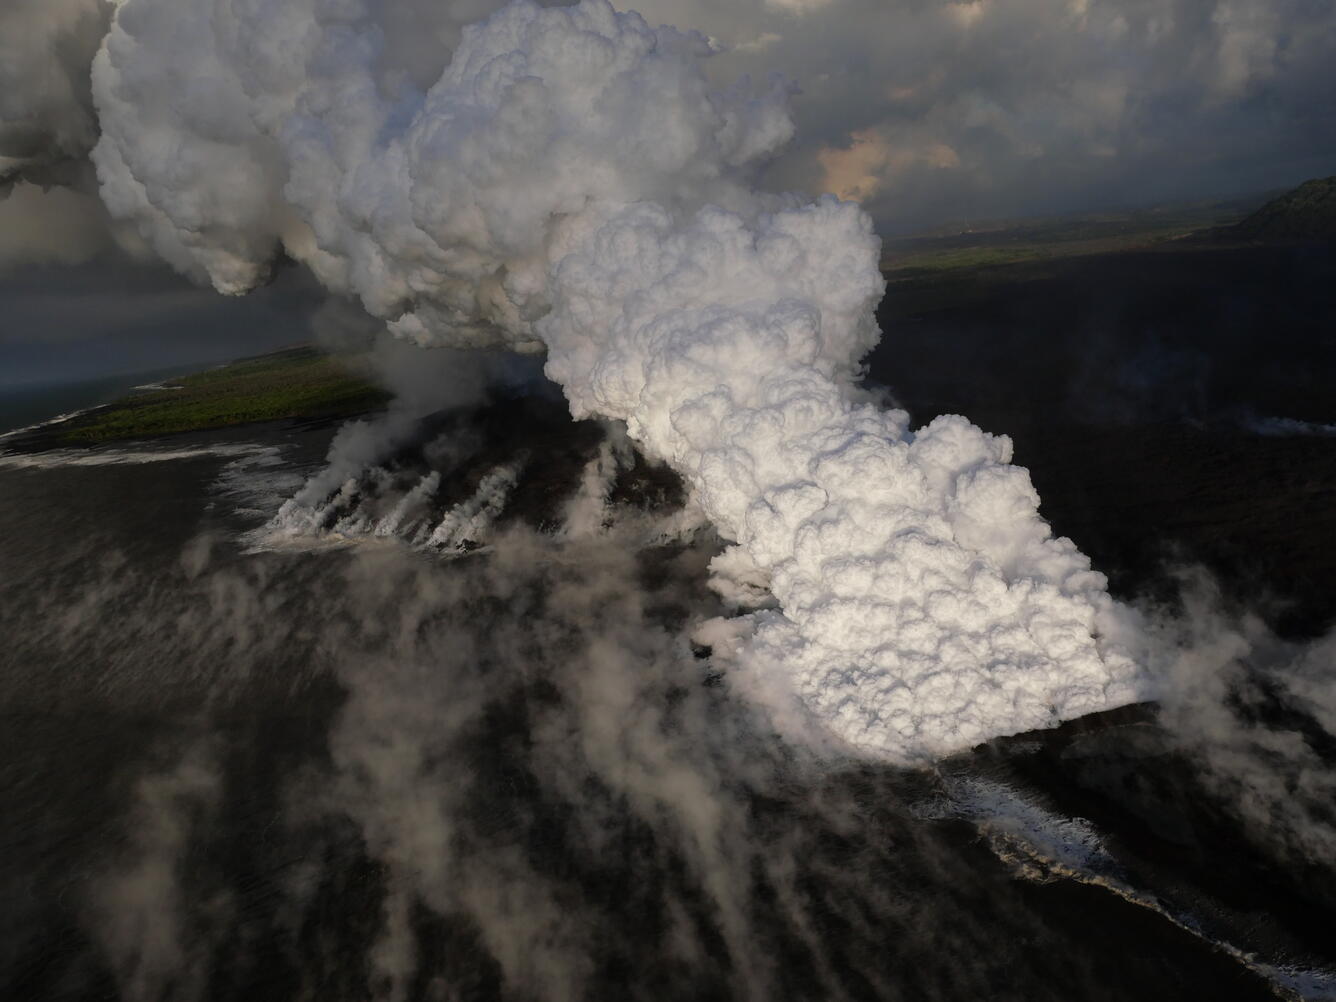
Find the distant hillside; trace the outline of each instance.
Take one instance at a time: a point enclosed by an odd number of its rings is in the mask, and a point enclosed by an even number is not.
[[[1321,240],[1336,239],[1336,176],[1310,180],[1293,190],[1269,202],[1233,227],[1233,235],[1252,240],[1279,241]]]
[[[1277,193],[1271,192],[1215,200],[1169,204],[1158,207],[975,225],[963,230],[953,229],[886,240],[881,267],[894,279],[918,280],[927,276],[970,272],[1007,265],[1053,261],[1168,245],[1210,234],[1212,239],[1239,240],[1232,227]]]

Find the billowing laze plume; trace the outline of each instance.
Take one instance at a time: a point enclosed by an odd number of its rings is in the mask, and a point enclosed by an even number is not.
[[[741,688],[802,707],[801,716],[839,744],[900,761],[951,752],[992,736],[1029,729],[1139,698],[1140,673],[1119,638],[1127,618],[1070,540],[1052,538],[1026,471],[1011,465],[1011,443],[951,416],[911,432],[907,414],[877,409],[858,392],[859,361],[880,336],[872,313],[884,290],[870,218],[856,205],[826,198],[814,203],[755,191],[753,173],[792,136],[784,82],[714,87],[701,69],[712,48],[702,36],[650,25],[599,0],[548,9],[520,0],[461,30],[483,11],[475,4],[395,4],[346,0],[123,0],[93,69],[101,136],[93,153],[105,202],[179,269],[234,294],[263,282],[280,251],[304,263],[331,289],[353,295],[401,336],[427,346],[499,346],[547,352],[547,373],[564,388],[574,415],[622,419],[641,449],[678,469],[721,535],[735,544],[716,565],[723,592],[733,577],[766,584],[779,604],[700,631]],[[425,18],[406,32],[406,6]]]

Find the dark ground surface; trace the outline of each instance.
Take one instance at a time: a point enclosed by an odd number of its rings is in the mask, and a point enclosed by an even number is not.
[[[1336,420],[1336,248],[1169,245],[1160,248],[893,282],[879,316],[885,335],[869,360],[871,379],[888,386],[919,422],[941,413],[962,413],[985,429],[1013,437],[1017,463],[1028,467],[1054,530],[1075,540],[1125,598],[1144,590],[1162,567],[1201,562],[1222,578],[1231,596],[1263,612],[1286,633],[1313,635],[1332,625],[1336,599],[1336,436],[1256,434],[1249,422],[1267,416],[1323,424]]]
[[[540,568],[519,592],[493,595],[480,556],[439,567],[396,556],[377,571],[375,587],[344,581],[359,553],[244,554],[216,544],[207,574],[192,570],[188,555],[202,531],[223,539],[248,524],[211,499],[221,460],[207,457],[142,465],[0,471],[0,544],[4,691],[0,703],[0,995],[28,999],[358,1000],[385,997],[374,960],[392,893],[409,893],[414,957],[404,999],[729,999],[1150,1000],[1275,998],[1265,980],[1195,936],[1097,886],[1017,879],[970,823],[916,818],[912,805],[935,793],[940,776],[869,765],[814,772],[789,764],[775,740],[737,750],[733,702],[720,686],[657,689],[652,671],[618,732],[670,700],[718,721],[724,765],[674,752],[707,785],[681,803],[645,804],[618,785],[622,760],[596,767],[578,753],[602,728],[582,716],[556,666],[583,657],[580,634],[541,606],[553,583]],[[1252,853],[1143,708],[1079,722],[1028,744],[1001,742],[952,763],[945,772],[989,775],[1093,820],[1135,879],[1190,914],[1207,916],[1207,937],[1242,935],[1244,944],[1313,963],[1332,958],[1324,937],[1334,899]],[[496,462],[522,446],[546,445],[503,518],[542,526],[600,440],[596,426],[564,422],[545,400],[476,412],[480,455]],[[540,910],[553,894],[565,917],[517,940],[553,969],[522,991],[509,982],[467,904],[450,893],[468,872],[497,887],[499,912]],[[646,619],[622,624],[613,593],[607,634],[680,622],[682,597],[703,593],[702,559],[670,548],[641,555]],[[714,898],[721,892],[673,810],[724,811],[725,884],[739,887],[745,948],[730,939]],[[331,429],[283,425],[249,429],[249,441],[281,443],[312,462]],[[412,615],[410,594],[479,572],[471,597]],[[617,486],[624,505],[661,504],[664,485],[637,465]],[[177,449],[227,441],[215,433],[174,437]],[[564,991],[565,964],[588,970],[574,996]],[[460,465],[460,497],[488,464]],[[500,660],[505,637],[518,634],[521,659]],[[588,950],[562,940],[561,925],[590,936]],[[683,916],[696,944],[678,954]],[[437,804],[450,820],[444,837],[432,823]],[[556,718],[562,741],[538,740]]]
[[[724,999],[1158,1000],[1275,998],[1266,981],[1210,942],[1233,942],[1270,961],[1332,965],[1336,886],[1330,859],[1303,858],[1241,822],[1241,806],[1147,705],[984,746],[928,774],[869,765],[814,772],[797,767],[773,741],[730,741],[739,711],[715,678],[698,685],[647,668],[622,678],[638,698],[608,718],[580,704],[581,658],[605,635],[631,645],[677,628],[685,598],[703,593],[703,555],[666,546],[634,559],[643,610],[587,567],[538,562],[498,584],[482,555],[447,564],[396,552],[246,554],[230,540],[248,526],[216,489],[221,457],[153,464],[0,471],[0,997],[20,999],[312,999],[333,1002],[389,997],[378,955],[395,899],[409,898],[404,938],[415,944],[399,997],[479,999],[575,998]],[[1249,422],[1270,416],[1324,424],[1336,417],[1336,257],[1312,248],[1176,247],[896,281],[880,314],[885,334],[870,369],[920,421],[951,411],[1013,438],[1057,533],[1071,536],[1127,599],[1174,595],[1167,569],[1194,561],[1210,567],[1233,599],[1295,635],[1317,635],[1336,618],[1336,436],[1259,436]],[[1017,877],[976,827],[959,819],[925,821],[910,808],[955,773],[989,777],[1037,795],[1062,815],[1089,818],[1121,865],[1118,876],[1201,926],[1200,938],[1099,885]],[[604,434],[596,424],[570,422],[550,396],[435,418],[432,431],[477,439],[441,491],[462,500],[499,460],[532,456],[500,522],[548,529]],[[288,462],[318,465],[332,425],[282,422],[169,439],[174,448],[238,440],[283,446]],[[626,507],[671,505],[672,479],[639,463],[620,477],[612,501]],[[1296,735],[1328,776],[1336,757],[1320,728],[1253,705],[1251,722]],[[589,636],[544,604],[567,577],[599,592]],[[499,918],[547,977],[516,987],[486,932]],[[651,738],[669,747],[648,799],[628,777]],[[411,444],[386,462],[413,484],[425,451]],[[689,826],[699,807],[722,816],[716,847]],[[673,705],[708,722],[699,732],[669,727]],[[497,900],[469,898],[470,874],[481,874]],[[202,533],[217,540],[203,570],[192,555]],[[668,779],[702,784],[677,802]],[[462,576],[463,599],[442,599]],[[735,894],[740,918],[720,906]]]

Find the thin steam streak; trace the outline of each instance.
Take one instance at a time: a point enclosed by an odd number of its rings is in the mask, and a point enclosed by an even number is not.
[[[92,880],[89,910],[95,918],[90,931],[97,937],[125,997],[134,999],[203,998],[207,981],[206,944],[200,928],[193,928],[187,918],[190,906],[213,921],[230,916],[231,904],[227,892],[217,892],[203,900],[188,900],[184,874],[186,855],[197,830],[215,819],[221,798],[221,778],[208,741],[200,740],[187,748],[172,770],[145,776],[136,785],[127,853],[116,865]]]
[[[503,508],[510,492],[518,481],[519,471],[518,466],[512,465],[498,468],[484,476],[473,496],[445,514],[427,539],[427,546],[451,551],[458,550],[468,543],[483,539],[489,527]]]
[[[884,290],[870,218],[855,205],[827,198],[813,204],[754,191],[753,175],[792,135],[784,82],[715,89],[701,69],[712,48],[702,36],[649,25],[598,0],[550,10],[519,0],[461,31],[450,61],[413,59],[391,24],[392,3],[258,5],[232,0],[123,0],[93,68],[102,135],[93,153],[105,203],[179,269],[236,294],[264,281],[279,250],[307,265],[333,291],[354,295],[398,335],[421,344],[547,350],[547,374],[562,385],[574,414],[623,420],[640,449],[680,471],[721,536],[737,544],[729,565],[767,581],[780,606],[709,631],[740,689],[776,695],[779,717],[798,696],[806,716],[840,747],[896,760],[914,760],[1142,698],[1145,690],[1129,649],[1136,627],[1070,540],[1052,538],[1026,471],[1011,464],[1011,443],[950,416],[911,432],[907,414],[865,404],[856,388],[860,360],[879,338],[872,311]],[[464,6],[431,5],[433,26]]]
[[[611,523],[612,515],[609,509],[609,497],[617,475],[630,459],[630,447],[624,435],[620,434],[615,426],[608,425],[606,429],[607,436],[600,444],[597,455],[585,464],[578,488],[566,505],[560,532],[566,538],[583,538],[599,534]]]

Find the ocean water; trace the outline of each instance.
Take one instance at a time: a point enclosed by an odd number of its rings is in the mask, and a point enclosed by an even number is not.
[[[84,381],[47,385],[0,386],[0,434],[48,421],[62,415],[108,403],[133,391],[136,387],[181,374],[181,368],[151,370]]]
[[[564,419],[549,400],[519,400],[448,416],[345,488],[302,533],[271,521],[322,458],[333,429],[278,425],[86,451],[0,457],[0,997],[20,999],[1172,999],[1331,998],[1335,891],[1321,799],[1334,773],[1320,722],[1247,706],[1246,684],[1181,711],[1143,707],[991,745],[924,771],[830,758],[787,744],[690,642],[691,624],[721,611],[704,582],[719,540],[683,514],[671,482],[618,450],[605,428]],[[433,548],[418,530],[470,505],[470,527]],[[498,469],[514,471],[503,493],[484,486]],[[1290,783],[1282,806],[1257,791]],[[590,470],[607,476],[590,494]]]

